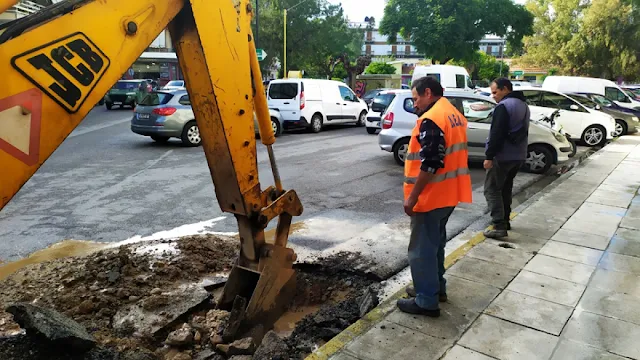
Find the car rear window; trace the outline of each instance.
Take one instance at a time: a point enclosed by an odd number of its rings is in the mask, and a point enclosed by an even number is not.
[[[143,106],[153,106],[164,105],[168,103],[173,97],[173,95],[168,93],[158,92],[153,92],[146,95],[139,104]]]
[[[119,81],[114,84],[113,89],[123,90],[138,89],[138,88],[141,84],[141,82],[131,82]]]
[[[272,99],[293,99],[297,97],[298,91],[298,83],[292,83],[271,83],[269,89],[269,97]]]
[[[391,103],[395,97],[396,95],[392,93],[388,93],[390,94],[380,94],[373,98],[373,101],[371,106],[371,110],[375,112],[379,112],[382,113]]]

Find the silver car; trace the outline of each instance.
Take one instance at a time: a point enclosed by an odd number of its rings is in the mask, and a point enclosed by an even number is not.
[[[378,136],[379,145],[383,150],[392,152],[397,163],[403,165],[412,131],[418,117],[414,114],[413,101],[410,91],[399,91],[393,101],[382,116],[382,130]],[[495,101],[488,97],[467,92],[453,91],[445,91],[444,96],[464,114],[468,121],[467,133],[468,139],[469,159],[480,161],[485,158],[485,143],[490,131],[491,119],[490,115],[496,105]],[[524,169],[534,173],[546,173],[552,165],[568,161],[573,148],[565,135],[533,119],[530,126],[528,153]]]
[[[133,117],[131,121],[131,130],[135,133],[146,136],[150,136],[155,142],[167,142],[171,137],[178,138],[187,146],[197,146],[201,144],[200,132],[196,123],[189,96],[186,90],[168,90],[166,91],[155,91],[148,94],[134,110]],[[277,137],[283,130],[281,115],[275,110],[270,110],[272,126]],[[256,135],[258,131],[256,122]]]

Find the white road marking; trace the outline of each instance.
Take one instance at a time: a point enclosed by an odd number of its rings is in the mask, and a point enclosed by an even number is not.
[[[77,129],[72,132],[67,138],[72,138],[81,135],[100,130],[127,122],[131,121],[131,117],[127,117],[129,118],[113,121],[105,124],[90,126],[81,129]]]

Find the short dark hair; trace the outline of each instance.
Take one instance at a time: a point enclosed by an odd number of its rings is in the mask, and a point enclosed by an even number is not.
[[[433,77],[423,77],[418,79],[414,81],[412,85],[412,89],[416,89],[417,93],[421,96],[424,95],[427,88],[430,89],[433,96],[440,97],[444,95],[444,90],[442,86],[438,80]]]
[[[508,79],[504,77],[502,77],[494,80],[493,83],[495,83],[498,89],[502,90],[506,87],[509,91],[513,91],[513,86],[512,82]]]

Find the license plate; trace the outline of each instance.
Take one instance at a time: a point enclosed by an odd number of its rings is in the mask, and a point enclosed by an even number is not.
[[[137,118],[140,119],[149,119],[150,117],[150,115],[148,114],[143,114],[139,113],[138,115],[137,113]]]

